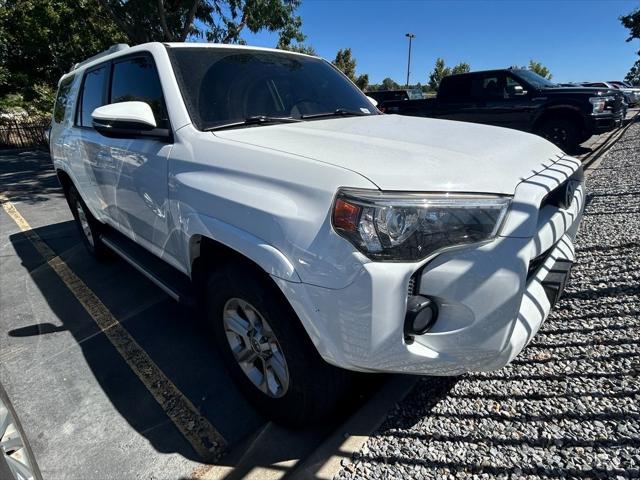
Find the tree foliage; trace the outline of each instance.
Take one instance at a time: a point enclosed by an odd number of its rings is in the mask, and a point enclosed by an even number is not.
[[[0,3],[0,95],[16,93],[27,98],[40,96],[42,89],[38,92],[35,86],[41,85],[55,86],[60,76],[71,68],[73,64],[125,39],[103,9],[92,0],[6,0]]]
[[[455,74],[468,73],[472,70],[469,64],[465,62],[461,62],[451,68],[451,74]]]
[[[637,9],[626,15],[619,18],[624,27],[629,28],[630,34],[626,41],[629,42],[635,39],[640,39],[640,9]],[[632,83],[634,85],[640,85],[640,60],[638,58],[625,77],[625,81]],[[637,54],[640,55],[640,49]]]
[[[550,72],[550,70],[539,62],[533,61],[535,60],[530,60],[529,64],[528,69],[549,80],[552,79],[552,75]]]
[[[620,20],[624,27],[628,28],[630,31],[630,35],[626,41],[629,42],[635,39],[640,39],[640,9],[636,9],[627,15],[620,17]]]
[[[431,91],[437,91],[439,87],[441,80],[445,77],[451,74],[451,69],[445,66],[445,61],[441,58],[437,58],[434,68],[432,72],[429,76],[428,85]]]
[[[367,88],[369,84],[368,74],[356,75],[356,69],[357,61],[353,58],[351,48],[346,48],[338,51],[334,60],[332,63],[340,70],[360,88],[363,90]]]
[[[283,45],[279,45],[278,48],[284,50],[315,56],[317,56],[317,52],[315,50],[313,46],[300,43],[294,43],[296,44]]]
[[[390,77],[386,77],[381,83],[382,89],[387,90],[395,90],[400,89],[400,85],[392,79]]]
[[[301,18],[295,14],[302,0],[117,0],[99,0],[113,20],[127,37],[130,43],[136,44],[152,41],[184,41],[190,37],[220,43],[242,43],[241,33],[245,30],[255,33],[262,30],[280,33],[279,47],[286,47],[294,40],[300,43],[305,39],[301,32]]]
[[[640,59],[635,62],[635,63],[625,77],[625,81],[630,83],[636,86],[640,86]]]

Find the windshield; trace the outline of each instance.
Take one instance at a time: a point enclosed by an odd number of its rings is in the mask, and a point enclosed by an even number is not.
[[[239,49],[217,48],[170,48],[169,53],[177,79],[192,120],[198,129],[203,130],[259,117],[301,119],[311,115],[332,114],[338,111],[346,111],[366,115],[379,113],[363,93],[332,66],[322,59],[286,53]],[[247,122],[245,126],[262,125],[266,122]]]
[[[516,70],[512,73],[514,73],[521,78],[526,81],[533,86],[540,89],[547,88],[554,88],[558,85],[550,81],[530,70]]]

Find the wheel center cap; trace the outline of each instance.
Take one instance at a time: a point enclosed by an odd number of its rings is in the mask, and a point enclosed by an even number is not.
[[[255,336],[251,336],[249,339],[250,346],[253,351],[258,355],[262,355],[263,352],[261,351],[260,344],[258,340]]]

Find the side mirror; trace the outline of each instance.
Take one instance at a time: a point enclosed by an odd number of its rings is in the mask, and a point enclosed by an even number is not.
[[[377,107],[378,105],[378,101],[373,98],[369,96],[367,96],[367,99],[375,106],[373,107]]]
[[[168,139],[170,135],[168,129],[158,129],[152,109],[147,103],[138,101],[127,101],[105,105],[97,108],[92,113],[92,125],[100,134],[112,138],[128,138],[151,137],[164,139]]]
[[[522,86],[518,85],[515,85],[507,87],[508,94],[512,96],[522,96],[527,94],[528,92],[524,90]]]

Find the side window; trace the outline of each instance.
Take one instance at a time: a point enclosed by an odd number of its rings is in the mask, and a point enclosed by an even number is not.
[[[155,65],[150,57],[144,56],[127,59],[113,64],[110,102],[115,103],[127,101],[141,101],[149,104],[154,114],[158,128],[168,128],[169,122],[159,77]]]
[[[438,91],[438,99],[458,99],[465,100],[472,97],[472,75],[461,75],[459,76],[453,76],[449,77],[444,81],[442,82]]]
[[[84,81],[81,103],[81,107],[78,114],[77,124],[84,127],[92,127],[92,122],[91,115],[94,109],[105,104],[104,97],[105,88],[107,77],[107,67],[106,65],[87,72]]]
[[[504,99],[504,92],[501,86],[501,80],[498,75],[494,75],[488,74],[490,75],[478,76],[479,86],[478,84],[479,89],[478,96],[484,99]]]
[[[66,78],[60,83],[57,94],[53,114],[53,119],[55,123],[60,123],[64,120],[66,111],[73,99],[69,96],[72,85],[75,78],[74,75]]]

